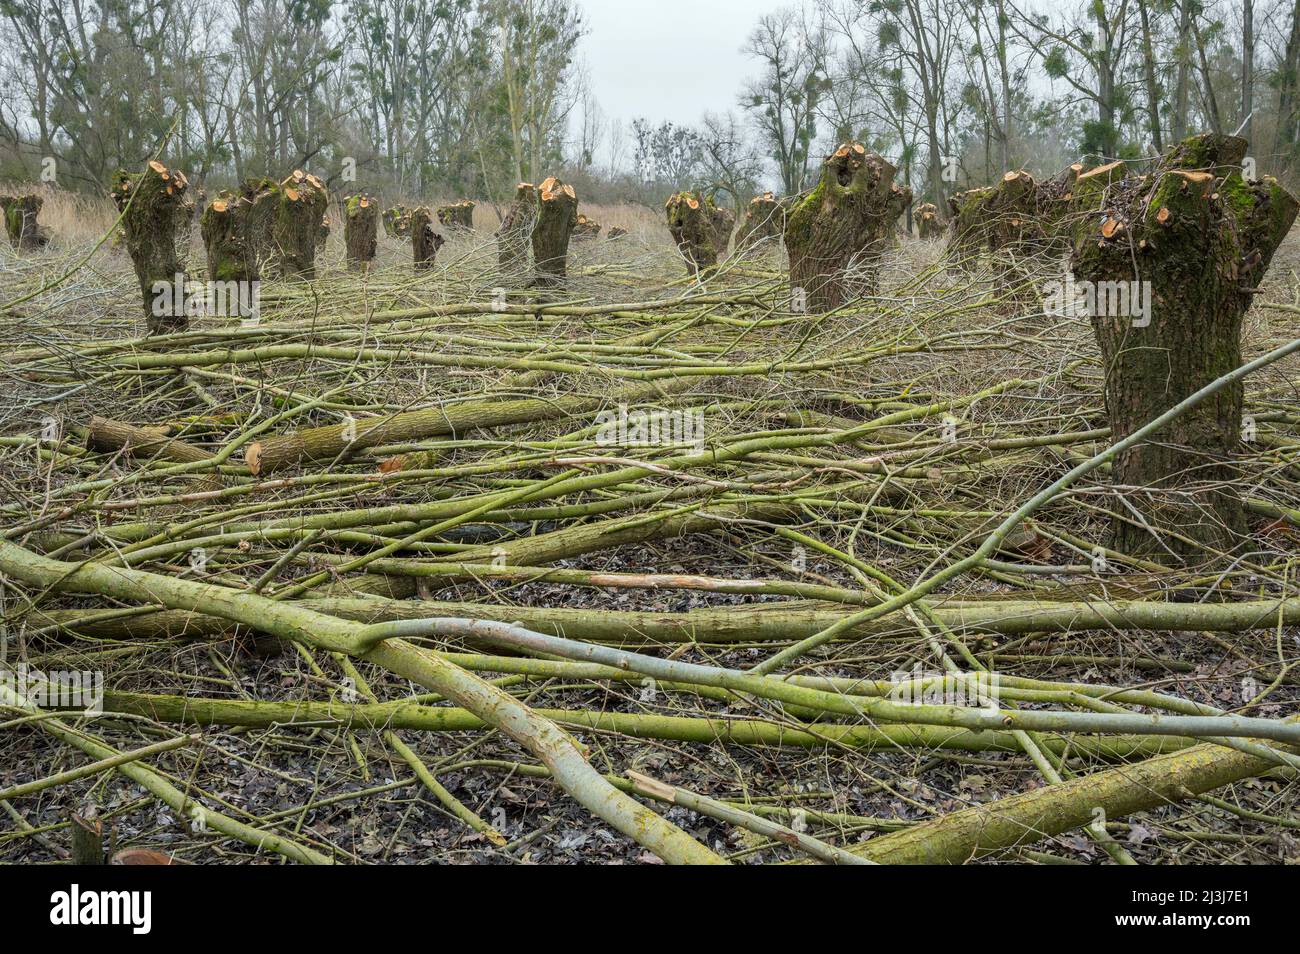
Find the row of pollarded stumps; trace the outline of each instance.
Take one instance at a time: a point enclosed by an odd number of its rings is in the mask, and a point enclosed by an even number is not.
[[[530,183],[521,182],[496,234],[498,242],[498,261],[503,279],[516,285],[530,281],[543,287],[559,285],[566,278],[568,246],[579,223],[578,200],[574,188],[555,177],[548,177],[539,188]],[[530,250],[532,257],[531,268],[529,260]]]
[[[30,251],[42,249],[49,242],[49,234],[46,228],[38,224],[37,219],[44,200],[41,196],[31,194],[22,196],[0,196],[0,209],[3,213],[5,229],[12,247],[19,251]]]
[[[790,287],[802,289],[808,310],[822,313],[839,307],[855,294],[875,291],[880,258],[893,239],[895,222],[913,200],[911,190],[894,184],[895,167],[878,155],[871,153],[859,142],[844,143],[824,161],[817,186],[790,208],[783,235],[790,262]]]
[[[1076,183],[1093,178],[1105,178],[1122,168],[1123,163],[1114,163],[1086,172],[1082,164],[1076,163],[1050,179],[1040,183],[1024,170],[1008,171],[995,185],[956,193],[948,198],[950,217],[948,254],[951,261],[960,268],[970,267],[983,252],[1004,253],[1014,258],[1054,251],[1063,253],[1069,245],[1064,238],[1063,224],[1071,208]]]
[[[436,212],[439,223],[448,228],[457,228],[467,230],[473,230],[473,213],[476,206],[474,202],[469,200],[463,200],[459,202],[442,206],[437,208]]]

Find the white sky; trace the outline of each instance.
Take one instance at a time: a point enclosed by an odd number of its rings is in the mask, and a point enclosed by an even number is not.
[[[736,98],[744,81],[758,69],[742,55],[741,48],[760,16],[782,6],[781,0],[580,0],[589,30],[578,48],[590,71],[593,93],[607,117],[628,123],[639,115],[655,122],[665,119],[695,124],[706,111],[723,112],[736,106]]]

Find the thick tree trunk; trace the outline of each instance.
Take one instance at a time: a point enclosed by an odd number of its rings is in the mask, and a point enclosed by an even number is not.
[[[111,194],[119,210],[126,210],[122,226],[141,292],[147,327],[152,334],[187,328],[188,320],[183,302],[184,282],[183,269],[175,238],[188,223],[191,211],[186,202],[187,181],[179,170],[169,170],[160,162],[150,161],[142,173],[132,174],[119,170],[114,177]]]
[[[577,218],[572,237],[574,241],[583,241],[597,238],[601,230],[602,226],[598,223],[590,219],[584,214],[580,213]]]
[[[1165,155],[1152,175],[1119,179],[1117,171],[1093,170],[1075,184],[1074,248],[1071,263],[1077,286],[1085,295],[1106,375],[1105,402],[1114,439],[1120,439],[1192,393],[1241,365],[1240,328],[1255,289],[1296,216],[1298,200],[1269,177],[1261,182],[1244,182],[1240,165],[1248,144],[1237,136],[1205,135],[1185,140]],[[1128,501],[1116,507],[1115,548],[1165,562],[1200,561],[1212,550],[1233,551],[1246,528],[1240,495],[1229,488],[1242,427],[1243,388],[1240,382],[1225,388],[1171,424],[1153,441],[1141,444],[1116,457],[1112,474]]]
[[[467,230],[473,230],[473,212],[476,204],[468,199],[460,202],[443,206],[437,209],[438,222],[448,228],[457,228]]]
[[[946,255],[953,267],[963,271],[973,269],[988,244],[988,220],[983,211],[984,200],[993,191],[989,186],[954,193],[948,198],[949,214],[949,235]]]
[[[201,231],[206,253],[209,280],[214,281],[233,281],[250,282],[259,280],[274,256],[273,238],[277,208],[280,199],[278,186],[270,179],[249,179],[242,184],[237,192],[221,191],[201,216]]]
[[[377,244],[378,204],[366,194],[356,194],[345,199],[345,211],[344,234],[346,257],[350,267],[363,270],[367,269],[375,257]]]
[[[496,236],[498,241],[498,260],[503,279],[515,283],[522,283],[530,273],[530,249],[532,234],[538,215],[537,193],[533,183],[519,182],[515,196],[504,217]]]
[[[735,244],[738,251],[747,249],[761,242],[767,245],[778,245],[781,239],[785,224],[786,210],[770,191],[754,197],[750,200],[743,220],[737,233]]]
[[[542,287],[560,285],[566,277],[568,247],[573,230],[576,225],[578,201],[573,187],[549,176],[541,185],[539,195],[539,210],[532,234],[532,242],[536,284]]]
[[[932,203],[924,203],[915,210],[918,237],[922,239],[932,239],[940,237],[943,233],[943,227],[939,219],[937,207]]]
[[[670,196],[665,205],[667,224],[671,236],[692,275],[707,273],[715,267],[718,259],[717,238],[711,214],[710,202],[699,192],[681,192]]]
[[[3,211],[6,231],[13,248],[20,251],[29,251],[42,249],[48,242],[49,236],[48,230],[38,224],[37,220],[39,212],[43,204],[43,198],[35,195],[24,196],[0,196],[0,207]]]
[[[274,241],[281,275],[312,279],[315,275],[315,258],[321,227],[329,202],[328,194],[323,183],[316,176],[296,170],[280,184],[280,193],[274,228]]]
[[[843,144],[824,161],[818,186],[792,208],[785,226],[785,243],[790,259],[790,287],[803,289],[809,311],[824,312],[837,308],[859,292],[870,293],[876,286],[879,259],[893,237],[895,222],[912,201],[912,192],[893,183],[896,170],[889,162],[854,141]]]
[[[719,258],[725,258],[728,254],[732,234],[735,229],[735,215],[729,208],[716,206],[710,201],[709,211],[711,224],[715,234],[715,245]]]
[[[444,243],[444,237],[433,229],[433,213],[426,207],[421,206],[409,212],[409,231],[412,239],[414,269],[418,271],[429,270],[434,263],[437,251]]]

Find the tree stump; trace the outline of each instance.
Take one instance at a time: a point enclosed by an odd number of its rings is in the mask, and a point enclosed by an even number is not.
[[[468,199],[460,202],[443,206],[437,209],[438,220],[444,227],[468,230],[473,230],[473,212],[476,204]]]
[[[667,224],[671,236],[692,275],[706,273],[715,268],[718,259],[717,236],[711,214],[711,203],[699,192],[679,192],[669,197],[665,205]]]
[[[36,195],[25,196],[0,196],[0,207],[3,211],[6,231],[12,247],[19,251],[31,251],[38,250],[46,246],[49,240],[49,231],[38,224],[37,219],[44,199]]]
[[[735,215],[730,208],[716,206],[710,200],[709,209],[710,221],[714,232],[715,240],[715,248],[720,258],[725,258],[729,250],[732,233],[735,229]]]
[[[115,173],[110,193],[118,209],[126,211],[122,223],[126,246],[138,279],[147,326],[150,333],[184,330],[189,324],[184,303],[184,274],[176,240],[178,233],[188,226],[191,210],[186,201],[187,180],[179,170],[170,170],[160,162],[150,161],[142,172],[133,174],[120,170]]]
[[[201,219],[201,233],[205,248],[209,280],[223,282],[233,281],[248,282],[258,281],[275,256],[274,237],[280,189],[273,180],[262,178],[251,178],[244,181],[236,191],[224,190],[217,195],[203,212]]]
[[[345,198],[344,240],[347,260],[350,267],[365,270],[374,259],[377,247],[378,206],[374,199],[365,194],[357,194]]]
[[[531,239],[532,243],[536,285],[544,287],[562,284],[567,274],[567,255],[570,239],[577,222],[578,201],[573,187],[554,177],[549,177],[540,186],[538,212]]]
[[[780,242],[785,227],[786,209],[776,198],[772,192],[768,191],[751,199],[736,236],[736,250],[747,249],[760,243],[776,244]]]
[[[412,218],[413,212],[405,206],[399,204],[384,210],[382,214],[382,222],[385,234],[391,238],[410,238],[412,234]]]
[[[1274,253],[1296,217],[1298,200],[1271,178],[1247,183],[1240,168],[1248,143],[1236,136],[1204,135],[1184,140],[1158,161],[1152,175],[1124,177],[1121,168],[1105,167],[1079,176],[1073,187],[1072,271],[1098,342],[1105,374],[1105,404],[1113,439],[1121,439],[1186,397],[1242,364],[1240,337],[1242,319]],[[1247,525],[1240,493],[1234,489],[1232,458],[1242,439],[1243,384],[1239,381],[1224,388],[1164,428],[1156,438],[1119,454],[1112,467],[1117,488],[1140,488],[1115,508],[1114,547],[1127,553],[1170,564],[1200,562],[1210,549],[1229,553],[1239,545]]]
[[[624,228],[615,226],[608,231],[606,235],[606,240],[612,240],[622,238],[628,234],[628,230]]]
[[[896,170],[889,162],[854,141],[843,144],[824,161],[818,186],[792,208],[785,226],[785,244],[790,257],[790,280],[792,288],[803,288],[809,311],[824,312],[838,307],[851,297],[850,276],[857,277],[856,284],[866,293],[876,286],[879,259],[891,240],[895,222],[912,200],[911,189],[897,187],[893,180]]]
[[[310,279],[315,277],[315,258],[321,226],[330,200],[323,182],[315,176],[296,169],[292,174],[280,183],[273,235],[278,269],[282,275]]]
[[[602,226],[598,223],[590,219],[584,214],[580,213],[577,218],[572,237],[574,241],[583,241],[597,238],[601,230]]]
[[[515,196],[504,217],[496,235],[498,243],[498,259],[503,280],[522,283],[530,273],[530,251],[533,229],[537,221],[538,211],[537,193],[533,183],[521,182],[517,185]]]
[[[433,215],[427,207],[420,206],[409,212],[409,230],[412,240],[414,269],[418,271],[429,270],[434,263],[437,251],[445,242],[444,237],[433,229]]]
[[[938,209],[935,204],[926,202],[920,205],[915,211],[915,219],[917,226],[918,237],[924,240],[939,238],[943,233],[943,227],[938,216]]]

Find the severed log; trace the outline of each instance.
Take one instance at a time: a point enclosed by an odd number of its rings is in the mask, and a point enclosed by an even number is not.
[[[170,170],[157,160],[150,160],[142,172],[133,174],[120,169],[114,174],[111,195],[118,209],[125,210],[122,225],[126,245],[137,277],[149,333],[160,333],[185,329],[188,325],[188,317],[183,303],[185,278],[176,239],[185,229],[192,213],[186,198],[187,182],[180,170]]]
[[[515,195],[496,234],[498,245],[498,261],[503,279],[514,282],[524,282],[531,273],[530,252],[533,229],[537,220],[538,206],[536,189],[532,183],[521,182],[517,185]]]
[[[790,281],[792,288],[803,288],[809,311],[822,312],[833,310],[850,299],[855,291],[870,292],[875,289],[880,258],[892,239],[895,222],[912,200],[911,190],[897,186],[893,181],[896,169],[882,157],[870,152],[860,143],[846,142],[824,161],[818,185],[790,210],[783,235],[790,260]],[[860,274],[859,282],[850,283],[850,271]]]
[[[254,282],[261,279],[264,269],[269,270],[274,254],[273,238],[280,189],[274,181],[266,178],[248,178],[235,190],[224,190],[215,197],[202,214],[201,232],[205,248],[209,280],[216,282]]]
[[[472,200],[463,200],[459,202],[438,207],[436,212],[439,223],[448,228],[454,229],[473,230],[473,213],[476,206]]]
[[[322,223],[328,207],[329,197],[323,182],[314,175],[295,170],[279,184],[279,200],[275,212],[273,238],[276,254],[276,266],[282,276],[310,279],[315,276],[315,259]]]
[[[735,243],[738,250],[747,249],[761,243],[766,244],[779,244],[783,235],[787,210],[770,190],[751,198],[737,233]]]
[[[451,662],[400,638],[385,638],[382,632],[246,592],[210,583],[199,583],[121,567],[57,561],[42,557],[7,541],[0,541],[0,571],[14,579],[63,592],[89,592],[139,603],[213,613],[279,637],[364,659],[440,694],[477,715],[538,757],[553,773],[557,783],[577,801],[613,827],[671,863],[725,863],[723,859],[672,824],[611,786],[587,761],[570,736],[518,700]]]
[[[1241,165],[1248,145],[1241,137],[1212,134],[1188,138],[1165,153],[1151,175],[1123,177],[1122,170],[1105,166],[1080,176],[1073,186],[1071,271],[1082,303],[1071,293],[1065,305],[1089,315],[1105,370],[1105,408],[1114,438],[1121,439],[1200,389],[1242,365],[1241,324],[1275,252],[1295,220],[1300,202],[1273,178],[1247,182]],[[1114,548],[1163,563],[1199,562],[1214,552],[1234,552],[1243,541],[1247,527],[1242,495],[1234,487],[1233,456],[1240,450],[1244,387],[1238,379],[1165,427],[1157,441],[1140,443],[1121,452],[1112,464],[1115,485],[1143,489],[1115,506]]]
[[[580,213],[577,217],[572,237],[573,241],[583,241],[597,238],[598,237],[602,227],[599,223],[589,219],[585,214]]]
[[[12,247],[19,251],[34,251],[45,247],[48,243],[50,235],[48,229],[38,224],[38,216],[44,201],[41,196],[31,194],[22,196],[0,196],[0,209],[3,213],[6,232]]]
[[[437,251],[445,242],[443,236],[434,230],[432,213],[427,207],[419,206],[409,213],[409,231],[412,242],[414,270],[419,271],[428,270],[433,266]]]
[[[182,463],[198,463],[213,460],[214,454],[170,436],[165,429],[141,427],[94,415],[87,430],[86,445],[89,450],[106,453],[122,452],[133,458],[161,460]],[[215,472],[200,476],[200,481],[203,490],[217,490],[225,486],[221,475]]]
[[[417,410],[389,416],[309,429],[249,444],[244,458],[254,476],[267,473],[304,461],[331,460],[343,454],[382,444],[415,440],[434,436],[462,434],[471,430],[552,419],[570,414],[591,413],[605,406],[612,398],[605,396],[569,396],[552,399],[486,399],[437,408]],[[667,385],[629,388],[618,399],[630,404],[662,394]]]
[[[531,236],[534,264],[534,282],[540,287],[552,287],[562,284],[567,274],[567,256],[570,239],[577,222],[578,199],[572,186],[564,183],[556,177],[548,177],[541,185],[538,195],[538,212]]]
[[[667,225],[671,236],[692,275],[708,274],[716,265],[719,257],[717,233],[714,226],[711,203],[702,193],[689,191],[676,193],[669,197],[665,204]]]
[[[375,258],[377,247],[378,204],[364,192],[344,198],[344,237],[346,257],[350,268],[366,270]]]

